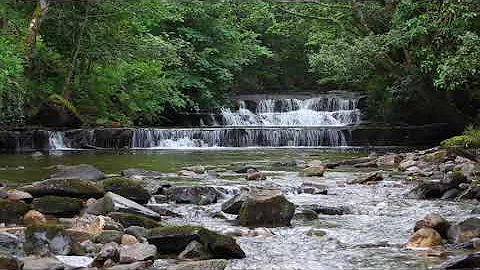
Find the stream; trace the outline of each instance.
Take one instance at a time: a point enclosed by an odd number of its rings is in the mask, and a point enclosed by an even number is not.
[[[431,269],[445,260],[441,258],[419,256],[413,251],[402,247],[412,233],[415,221],[432,212],[438,213],[451,222],[457,222],[469,217],[480,217],[469,213],[477,204],[470,201],[416,200],[406,199],[402,196],[411,186],[404,177],[393,170],[385,168],[361,169],[350,167],[340,167],[327,171],[323,177],[303,177],[298,175],[302,161],[316,159],[329,162],[368,155],[368,153],[346,148],[341,150],[301,148],[274,149],[256,148],[239,148],[241,149],[153,150],[94,151],[52,151],[44,153],[0,155],[0,171],[2,180],[14,185],[37,181],[48,177],[54,169],[54,165],[92,164],[106,173],[117,174],[123,169],[136,168],[165,172],[168,177],[147,184],[153,187],[167,182],[176,185],[205,185],[223,188],[227,194],[224,199],[218,203],[204,206],[168,203],[163,205],[180,214],[181,218],[164,218],[164,222],[170,224],[197,224],[221,232],[245,229],[232,222],[235,217],[227,214],[225,219],[213,217],[221,208],[221,203],[246,186],[278,186],[294,204],[300,206],[316,204],[324,206],[339,207],[346,209],[345,215],[320,215],[316,220],[293,219],[291,227],[271,228],[273,235],[237,237],[237,241],[246,254],[246,259],[230,260],[230,269]],[[345,181],[382,169],[385,180],[375,185],[346,185]],[[176,177],[175,171],[189,165],[203,165],[209,171],[197,180]],[[236,174],[231,171],[246,165],[251,165],[266,173],[267,181],[246,181],[243,174]],[[323,184],[328,187],[328,195],[298,194],[297,189],[304,182]],[[311,230],[325,235],[321,236],[312,235]]]

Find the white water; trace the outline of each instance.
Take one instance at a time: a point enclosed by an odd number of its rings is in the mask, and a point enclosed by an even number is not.
[[[64,133],[59,131],[49,131],[49,149],[52,150],[68,150],[72,148],[67,147],[64,138]]]

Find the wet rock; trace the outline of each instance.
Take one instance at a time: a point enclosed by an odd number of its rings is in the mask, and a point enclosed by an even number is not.
[[[442,244],[442,238],[440,234],[435,230],[431,228],[421,228],[412,235],[406,244],[408,248],[430,247],[437,246],[438,246]]]
[[[135,262],[128,264],[124,264],[112,266],[113,267],[103,268],[106,270],[141,270],[150,269],[150,265],[151,267],[153,265],[153,261],[138,261],[140,262]]]
[[[447,187],[443,184],[438,182],[430,181],[423,181],[404,195],[408,198],[415,199],[432,199],[441,198],[443,194],[447,191]]]
[[[302,209],[294,214],[295,219],[301,219],[306,221],[310,221],[313,220],[318,219],[318,215],[315,211],[308,209]]]
[[[366,162],[362,163],[359,163],[354,165],[355,168],[374,168],[378,167],[378,166],[375,160],[373,161]]]
[[[58,95],[55,94],[48,97],[48,99],[44,100],[38,109],[34,116],[32,116],[29,120],[32,124],[50,127],[70,127],[75,128],[79,127],[84,123],[75,108],[70,102]]]
[[[307,231],[306,235],[309,236],[323,237],[324,236],[327,234],[324,230],[314,229],[309,229],[311,230]]]
[[[465,175],[463,175],[463,173],[459,171],[455,171],[451,172],[448,172],[446,175],[440,182],[444,184],[449,188],[454,188],[458,187],[461,183],[463,183],[467,182],[467,179]]]
[[[307,206],[303,206],[307,209],[313,210],[314,211],[318,214],[329,215],[342,215],[348,212],[346,208],[342,207],[323,206],[321,205],[309,205]]]
[[[480,207],[475,207],[477,208],[472,209],[471,214],[480,214]]]
[[[228,265],[228,261],[223,259],[211,259],[213,260],[208,260],[189,262],[184,262],[173,266],[169,266],[165,269],[167,270],[225,270]]]
[[[69,236],[75,243],[79,243],[90,240],[94,239],[96,235],[88,231],[76,229],[67,228],[69,229],[65,229],[65,235]]]
[[[88,164],[79,164],[81,165],[69,166],[61,166],[57,172],[50,176],[51,179],[73,179],[92,180],[96,181],[106,178],[105,174],[93,166]]]
[[[439,269],[477,269],[480,265],[480,252],[476,252],[468,255],[462,256],[457,256],[450,259],[446,261],[439,266]]]
[[[202,260],[206,259],[211,258],[211,254],[209,254],[208,250],[204,248],[204,246],[200,243],[194,240],[194,241],[190,242],[182,252],[178,255],[178,259],[183,260]]]
[[[388,154],[378,157],[376,160],[376,164],[379,166],[394,166],[400,163],[403,159],[400,155],[394,154]]]
[[[320,166],[312,166],[308,167],[303,170],[303,175],[306,177],[322,177],[326,169],[327,168],[323,165],[318,165]]]
[[[164,195],[154,195],[153,197],[155,201],[155,203],[161,204],[164,203],[168,203],[169,201],[169,200],[168,196]],[[149,205],[146,206],[149,207],[151,209]]]
[[[23,220],[25,225],[42,225],[47,223],[47,221],[43,214],[38,211],[34,210],[30,210],[24,215]]]
[[[113,230],[104,230],[97,236],[95,238],[94,242],[104,244],[112,242],[121,243],[122,236],[125,234],[122,232],[117,231]]]
[[[198,165],[196,166],[183,167],[182,170],[192,171],[193,172],[197,174],[204,174],[206,170],[204,166]]]
[[[91,263],[93,262],[93,258],[88,257],[84,256],[64,256],[58,255],[54,257],[59,261],[63,263],[66,267],[74,269],[83,268],[88,268]]]
[[[155,219],[159,219],[160,215],[153,211],[133,201],[127,199],[121,196],[111,192],[107,192],[103,198],[98,200],[93,204],[87,208],[86,212],[90,214],[97,215],[103,215],[107,213],[114,212],[121,212],[137,214],[143,215]]]
[[[439,165],[439,169],[440,171],[445,173],[449,172],[453,170],[455,166],[455,163],[452,161],[447,161],[447,162],[440,164]]]
[[[273,190],[260,190],[250,194],[250,196],[242,205],[239,214],[239,221],[242,226],[253,227],[263,226],[266,227],[290,226],[290,222],[294,214],[295,208],[294,204],[287,200],[283,194],[279,191]]]
[[[112,192],[140,204],[147,204],[151,196],[149,192],[139,183],[135,181],[128,178],[122,178],[119,177],[115,178],[105,179],[103,183],[105,192]]]
[[[258,171],[256,167],[252,166],[246,166],[242,167],[233,171],[236,173],[247,173],[249,169],[250,170]]]
[[[1,190],[0,188],[0,199],[7,199],[8,197],[8,192],[2,188]],[[1,184],[0,186],[1,188]]]
[[[416,222],[415,226],[414,231],[415,232],[422,228],[431,228],[437,231],[442,237],[442,238],[447,239],[448,237],[448,232],[450,227],[450,223],[448,221],[438,214],[434,213],[430,213],[425,216],[422,220]]]
[[[15,257],[11,255],[5,254],[0,253],[0,269],[7,270],[17,270],[22,269],[23,265],[24,264]]]
[[[58,255],[68,255],[72,250],[72,246],[73,242],[71,238],[66,234],[63,227],[58,225],[38,225],[26,227],[25,235],[26,242],[24,245],[25,252],[28,254],[43,255],[50,253]]]
[[[461,190],[457,188],[453,188],[446,191],[445,192],[441,197],[440,199],[445,200],[450,200],[455,198],[461,194],[462,192]]]
[[[152,228],[157,227],[160,225],[157,221],[159,218],[156,220],[153,219],[142,215],[129,213],[116,212],[112,212],[107,215],[110,217],[114,220],[119,222],[125,227],[136,226],[140,226],[146,228]]]
[[[347,184],[366,184],[375,183],[383,180],[383,177],[381,173],[377,172],[373,173],[368,175],[368,176],[347,181]]]
[[[274,234],[270,229],[266,228],[260,228],[262,227],[258,228],[257,228],[249,230],[247,236],[254,237],[264,237],[273,236]]]
[[[450,228],[448,232],[448,239],[454,243],[459,244],[467,242],[475,238],[480,237],[480,219],[471,217],[467,219],[452,226]]]
[[[94,259],[93,265],[97,266],[103,266],[106,261],[111,260],[115,262],[119,262],[119,252],[118,254],[119,245],[115,242],[111,242],[102,246],[102,248]]]
[[[8,190],[7,195],[8,193],[8,199],[13,200],[21,201],[25,201],[27,203],[31,203],[32,199],[33,201],[33,196],[29,193],[24,191],[18,190],[12,189],[14,190]]]
[[[148,204],[150,205],[146,205],[146,207],[157,213],[161,216],[180,217],[182,217],[182,215],[165,208],[164,206],[155,204]]]
[[[24,215],[27,212],[31,209],[31,206],[22,201],[14,201],[6,199],[0,199],[0,223],[15,223],[19,221]]]
[[[121,244],[124,245],[128,245],[137,244],[138,242],[137,238],[135,236],[128,234],[124,234],[121,239]]]
[[[27,192],[31,194],[35,197],[48,196],[46,195],[63,196],[86,199],[93,198],[99,198],[103,196],[105,191],[95,183],[91,181],[75,179],[50,179],[45,181],[36,182],[30,185],[24,186],[20,189]]]
[[[129,263],[137,261],[143,261],[153,259],[155,258],[157,252],[157,248],[153,245],[146,243],[137,243],[135,244],[125,245],[121,245],[119,249],[119,259],[120,263]]]
[[[8,233],[9,232],[0,232],[0,253],[1,255],[1,251],[6,251],[8,254],[13,255],[22,255],[21,248],[20,249],[21,240],[16,235]],[[0,269],[2,269],[1,266]],[[0,259],[1,261],[1,256]]]
[[[266,180],[266,177],[264,173],[262,172],[256,171],[258,170],[249,169],[247,172],[246,180],[250,180],[248,181],[255,180]]]
[[[461,189],[465,188],[461,185],[466,185],[465,191],[464,189],[457,198],[458,200],[469,199],[475,199],[480,200],[480,186],[477,184],[473,184],[469,185],[465,183],[463,183],[459,185],[460,190]]]
[[[399,163],[399,167],[398,165],[399,170],[404,171],[405,171],[409,168],[415,166],[417,163],[417,161],[410,159],[406,159]]]
[[[131,226],[127,228],[123,231],[127,234],[133,235],[134,236],[138,239],[140,239],[146,237],[147,233],[147,229],[143,228],[145,227],[137,226]]]
[[[302,184],[299,188],[299,193],[303,193],[317,195],[327,195],[328,191],[326,186],[324,185],[313,183],[302,183]]]
[[[227,259],[238,258],[244,258],[245,254],[240,247],[232,237],[220,234],[201,227],[185,226],[171,226],[169,227],[161,227],[150,230],[147,234],[147,238],[148,242],[155,245],[160,253],[175,253],[177,254],[184,250],[191,241],[195,240],[204,245],[215,258],[223,258]]]
[[[235,195],[234,197],[229,200],[228,200],[222,204],[221,209],[224,213],[239,215],[240,209],[242,205],[249,197],[249,193],[244,191],[239,194]]]
[[[43,197],[34,199],[32,204],[34,209],[40,212],[48,215],[52,215],[64,217],[70,217],[75,215],[79,213],[83,208],[83,201],[80,199],[67,197],[51,196],[47,196]]]
[[[167,195],[169,199],[178,203],[185,203],[201,205],[205,205],[209,204],[216,203],[219,198],[222,198],[221,194],[217,191],[215,187],[203,186],[191,186],[189,187],[174,187],[170,188],[165,191],[165,195]]]
[[[193,171],[187,170],[180,170],[179,172],[178,170],[176,174],[179,176],[184,177],[194,178],[198,176],[198,174]]]
[[[24,258],[23,261],[24,267],[23,265],[23,270],[63,270],[65,267],[63,263],[55,258],[51,257],[46,257],[30,256]]]
[[[160,172],[144,170],[142,169],[131,168],[126,170],[121,171],[121,174],[129,178],[134,178],[138,179],[145,178],[159,178],[164,176],[164,174]]]

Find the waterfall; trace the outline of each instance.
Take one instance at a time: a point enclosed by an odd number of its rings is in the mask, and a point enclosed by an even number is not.
[[[66,150],[70,149],[70,148],[66,146],[65,140],[64,137],[64,133],[59,131],[50,131],[48,132],[49,140],[48,138],[49,146],[49,150]]]

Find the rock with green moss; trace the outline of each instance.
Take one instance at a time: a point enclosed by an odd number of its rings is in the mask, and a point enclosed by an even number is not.
[[[27,192],[31,194],[35,197],[39,197],[48,195],[63,196],[71,197],[88,199],[89,198],[99,198],[103,196],[104,192],[103,188],[96,183],[91,181],[86,180],[74,179],[50,179],[42,181],[33,183],[33,184],[22,187],[19,189]]]
[[[27,254],[44,255],[51,253],[58,255],[69,255],[72,250],[73,241],[65,232],[64,227],[59,225],[34,225],[32,226],[28,226],[25,231],[25,240],[24,249]]]
[[[149,192],[139,183],[133,180],[128,178],[117,177],[115,178],[105,179],[103,183],[105,192],[111,192],[115,193],[140,204],[147,204],[151,196]]]
[[[79,213],[83,208],[83,201],[80,199],[67,197],[51,196],[46,196],[34,199],[32,204],[34,209],[44,214],[57,216],[62,217],[71,217]]]
[[[239,221],[242,226],[252,227],[256,227],[260,226],[265,227],[290,226],[290,222],[294,214],[295,208],[294,204],[287,200],[283,194],[279,191],[273,190],[260,190],[251,194],[249,199],[243,203],[239,213]]]
[[[121,243],[121,239],[124,234],[124,233],[119,231],[113,230],[103,230],[99,235],[95,237],[94,242],[104,244],[112,242]]]
[[[167,227],[161,227],[152,229],[147,232],[147,239],[149,243],[154,244],[157,248],[159,253],[168,254],[174,253],[177,254],[183,251],[191,241],[196,241],[202,244],[214,258],[222,258],[227,259],[240,258],[244,258],[245,254],[243,251],[233,238],[198,226],[169,226]]]
[[[18,222],[22,220],[24,214],[30,210],[31,210],[31,206],[22,201],[17,201],[5,199],[0,199],[0,223],[14,223]]]
[[[129,213],[117,212],[112,212],[108,214],[108,218],[109,217],[123,225],[126,229],[126,227],[134,226],[138,226],[146,228],[154,228],[160,226],[160,225],[158,221],[151,218],[138,214]]]
[[[38,124],[43,126],[54,127],[80,127],[83,123],[82,119],[73,105],[67,100],[61,96],[56,94],[52,94],[48,99],[43,102],[34,116],[30,121],[34,124]]]

